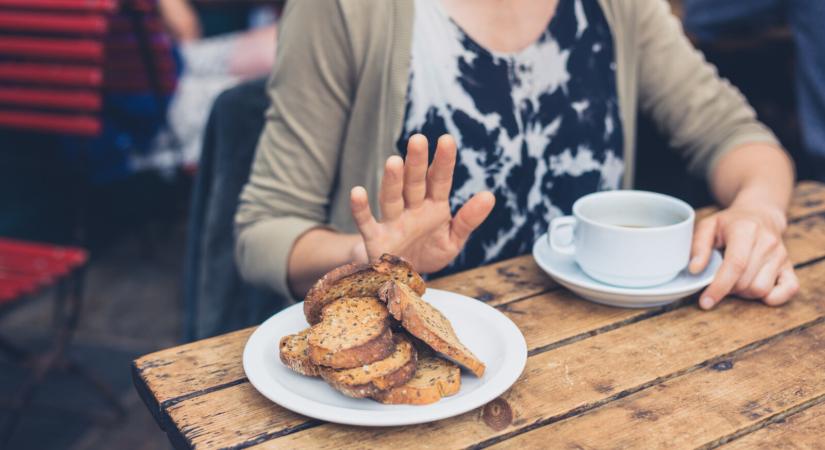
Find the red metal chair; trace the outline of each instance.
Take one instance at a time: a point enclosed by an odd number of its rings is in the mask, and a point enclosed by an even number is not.
[[[169,41],[158,18],[154,0],[0,0],[0,127],[33,132],[92,137],[100,134],[102,129],[101,113],[105,94],[150,92],[158,96],[168,95],[174,89],[176,70]],[[59,247],[0,238],[0,312],[10,309],[31,295],[52,286],[57,288],[55,335],[51,346],[45,354],[31,355],[0,338],[0,351],[32,367],[32,374],[21,387],[12,403],[14,410],[0,432],[0,448],[4,448],[13,433],[22,410],[29,404],[37,388],[52,370],[60,368],[75,372],[92,383],[120,416],[124,412],[110,389],[82,367],[69,360],[65,352],[78,321],[82,297],[82,273],[87,261],[87,252],[78,248]]]
[[[79,248],[55,246],[0,238],[0,312],[8,311],[28,297],[51,287],[56,288],[55,325],[51,345],[44,353],[30,353],[0,337],[0,351],[12,359],[30,368],[31,374],[17,391],[9,406],[12,410],[0,433],[0,448],[6,448],[23,411],[30,403],[36,391],[42,384],[48,374],[57,369],[68,370],[82,377],[92,384],[116,412],[118,417],[122,417],[124,412],[117,399],[110,389],[93,374],[66,356],[66,351],[78,323],[82,301],[83,271],[88,260],[87,252]]]
[[[150,92],[160,97],[171,93],[175,87],[176,73],[171,44],[164,32],[153,0],[0,0],[0,123],[0,127],[39,132],[96,137],[102,130],[100,114],[105,93],[121,93]]]

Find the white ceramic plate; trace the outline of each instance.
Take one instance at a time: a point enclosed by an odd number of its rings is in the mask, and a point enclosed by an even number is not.
[[[307,327],[301,303],[292,306],[269,318],[250,337],[243,352],[243,366],[250,383],[264,396],[283,407],[305,416],[336,423],[364,426],[392,426],[422,423],[448,418],[482,406],[502,394],[518,379],[526,363],[527,349],[523,335],[513,322],[496,309],[480,301],[455,293],[428,288],[423,298],[440,310],[451,322],[460,340],[487,365],[484,375],[480,380],[462,369],[461,388],[458,393],[429,405],[384,405],[368,399],[355,399],[347,397],[332,388],[320,379],[302,376],[290,370],[280,362],[278,344],[282,336],[295,333]]]
[[[560,254],[550,248],[547,234],[543,234],[533,245],[533,256],[537,264],[557,282],[585,299],[611,306],[630,308],[644,308],[664,305],[693,294],[708,285],[712,281],[722,262],[722,255],[714,250],[709,266],[700,274],[692,275],[685,270],[672,281],[658,286],[643,288],[624,288],[602,283],[591,278],[582,271],[574,261],[573,256]]]

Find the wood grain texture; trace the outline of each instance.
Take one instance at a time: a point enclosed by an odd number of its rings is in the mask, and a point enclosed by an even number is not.
[[[471,446],[528,427],[550,422],[600,406],[615,399],[660,383],[676,375],[699,369],[704,364],[722,355],[732,353],[764,340],[825,317],[825,299],[820,294],[820,288],[825,282],[825,263],[801,269],[799,273],[805,287],[797,299],[786,307],[772,309],[750,301],[728,300],[713,312],[702,312],[694,307],[681,308],[530,357],[524,372],[518,382],[500,398],[512,411],[512,423],[494,430],[486,423],[483,411],[474,411],[454,418],[420,426],[375,430],[328,424],[260,444],[262,448],[288,447],[336,448],[377,447],[390,447],[413,441],[419,436],[428,436],[427,444],[435,448],[450,448]],[[547,318],[546,328],[551,329],[555,324],[553,318]]]
[[[206,445],[210,441],[221,442],[221,445],[239,445],[264,435],[275,436],[299,426],[301,419],[260,397],[251,385],[245,383],[241,386],[210,394],[207,400],[190,399],[167,411],[178,429],[182,429],[182,437],[193,445]],[[580,300],[568,291],[556,291],[498,306],[522,330],[531,353],[549,350],[557,346],[565,345],[661,314],[670,309],[634,310],[607,307]],[[792,252],[807,255],[811,248],[825,249],[825,235],[817,232],[821,229],[825,230],[825,223],[820,227],[807,227],[789,239],[798,239],[801,243],[788,246]],[[730,331],[737,332],[740,328],[745,331],[771,332],[772,328],[752,329],[749,322],[765,315],[763,309],[752,309],[748,302],[739,301],[739,307],[749,308],[743,319],[736,322]],[[623,332],[629,349],[638,344],[633,334],[657,337],[658,319],[642,329],[631,328]],[[677,315],[662,317],[663,323],[674,321],[682,326],[694,323],[683,318],[687,317],[702,320],[713,315],[698,314],[692,308],[681,311]],[[810,310],[806,309],[793,316],[799,320],[784,321],[784,325],[791,327],[804,322]],[[233,405],[232,422],[227,422],[214,411]],[[596,396],[574,404],[570,408],[580,407],[588,402],[598,401],[611,392],[597,392]],[[228,427],[234,430],[243,430],[242,435],[228,434],[225,443],[218,438],[225,430],[220,427]],[[260,414],[274,415],[284,420],[275,425]],[[592,351],[576,346],[570,352],[590,355]],[[706,359],[714,356],[711,345],[702,355]],[[602,384],[602,391],[610,384],[590,379],[589,384]],[[675,347],[672,352],[678,356],[685,348]],[[210,405],[190,411],[189,405]],[[617,355],[616,365],[624,364],[621,355]],[[823,221],[822,217],[811,217],[811,221]],[[595,345],[606,339],[614,339],[612,336],[595,341]],[[814,269],[802,269],[805,276]],[[729,314],[735,318],[739,313],[735,310]],[[663,368],[658,374],[666,373],[669,368]],[[257,397],[257,403],[245,400]],[[628,364],[642,364],[631,359]],[[815,241],[817,245],[801,245]],[[778,309],[781,314],[785,314],[785,309]],[[563,414],[562,409],[552,414]],[[652,351],[661,352],[651,345]],[[753,338],[765,337],[763,333]],[[581,365],[588,361],[584,360],[577,363]],[[719,333],[727,333],[721,327]],[[242,346],[245,339],[237,345]],[[239,401],[234,397],[246,399]]]
[[[491,304],[498,305],[523,330],[531,350],[573,337],[585,335],[603,327],[607,327],[646,317],[650,312],[605,307],[580,300],[567,291],[554,291],[536,294],[555,287],[549,277],[537,267],[531,256],[524,256],[437,280],[429,286],[456,291],[464,291],[465,295],[488,298]],[[199,390],[208,389],[238,380],[244,377],[239,358],[233,356],[242,354],[243,346],[253,328],[143,356],[134,363],[159,404]],[[785,241],[794,262],[804,262],[825,254],[825,216],[813,215],[792,224],[786,234]],[[553,327],[548,327],[542,318],[560,316],[567,319]],[[198,371],[197,383],[192,383],[192,371]],[[461,281],[465,275],[470,281]],[[552,298],[560,301],[547,302]]]
[[[558,288],[558,285],[537,266],[531,255],[525,255],[518,257],[459,273],[437,279],[428,282],[428,287],[453,291],[485,302],[492,305],[498,305],[527,297]]]
[[[809,181],[804,181],[797,184],[795,188],[793,197],[789,207],[788,215],[790,220],[797,219],[812,214],[821,213],[825,208],[825,184]]]
[[[421,443],[422,432],[429,437],[427,445],[450,448],[487,442],[542,425],[559,423],[564,417],[586,413],[630,394],[656,389],[655,385],[702,370],[704,364],[726,354],[737,354],[778,334],[809,325],[825,316],[825,262],[820,262],[825,255],[825,184],[800,183],[790,208],[791,225],[785,239],[793,261],[809,264],[799,271],[804,291],[791,305],[776,310],[738,300],[726,301],[714,313],[702,313],[692,306],[639,310],[609,308],[583,301],[557,287],[535,264],[529,255],[431,281],[428,286],[459,292],[496,305],[523,330],[531,353],[524,375],[510,391],[486,407],[455,418],[422,426],[373,430],[318,423],[287,411],[261,397],[245,380],[240,362],[243,347],[253,328],[144,356],[134,362],[135,381],[149,406],[168,422],[169,437],[177,444],[202,448],[261,446],[267,448],[308,446],[325,448],[399,446],[406,442]]]
[[[809,181],[802,181],[795,186],[793,194],[788,210],[788,218],[791,222],[811,215],[825,212],[825,184]],[[719,209],[715,207],[706,207],[696,211],[697,220],[716,212]]]
[[[825,398],[825,324],[820,324],[780,339],[721,363],[715,364],[619,400],[589,413],[540,428],[501,443],[500,448],[628,448],[653,449],[696,448],[747,428],[756,427],[788,409]]]
[[[825,447],[825,401],[817,404],[744,436],[730,442],[720,448],[724,450],[820,450]]]
[[[185,400],[168,408],[167,413],[181,441],[192,447],[203,448],[222,448],[241,445],[250,445],[257,441],[267,440],[284,433],[311,426],[314,422],[279,406],[258,393],[250,383],[243,383],[214,393]]]
[[[136,380],[142,382],[154,396],[154,407],[158,407],[178,398],[209,390],[222,385],[246,379],[241,363],[243,347],[253,328],[243,330],[149,354],[135,360],[133,364]]]
[[[209,448],[216,446],[244,446],[265,436],[278,436],[299,427],[302,419],[262,397],[248,382],[233,387],[183,401],[167,409],[167,413],[181,435],[181,439],[193,447],[202,446]],[[545,294],[515,303],[513,309],[505,308],[507,314],[517,321],[517,325],[522,326],[531,350],[582,334],[587,335],[608,327],[617,326],[630,318],[639,317],[650,313],[644,310],[626,310],[602,306],[576,299],[573,295],[559,290],[555,295]],[[530,339],[534,329],[537,339]],[[269,416],[278,417],[273,423]],[[223,413],[227,410],[232,412],[227,416]]]

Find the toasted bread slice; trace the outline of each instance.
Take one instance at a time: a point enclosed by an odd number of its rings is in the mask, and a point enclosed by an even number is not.
[[[405,404],[422,405],[437,402],[442,398],[456,394],[460,390],[461,382],[460,368],[451,362],[435,356],[425,356],[419,358],[414,376],[405,384],[375,394],[371,397],[382,403],[389,404]]]
[[[287,367],[300,374],[307,376],[316,377],[321,375],[318,366],[312,363],[309,359],[307,352],[308,345],[306,340],[310,329],[306,329],[296,334],[284,336],[280,341],[279,347],[281,360]]]
[[[321,322],[311,327],[307,339],[308,346],[307,355],[313,364],[339,369],[359,367],[388,357],[393,351],[392,333],[389,327],[389,314],[385,305],[376,298],[369,297],[339,299],[323,310]]]
[[[467,348],[460,342],[452,326],[448,320],[440,311],[424,300],[415,292],[403,284],[393,281],[389,281],[382,286],[380,293],[380,297],[386,304],[393,317],[401,322],[403,326],[409,333],[423,341],[434,350],[445,355],[454,361],[470,370],[476,377],[482,377],[486,366]]]
[[[381,392],[407,383],[413,376],[416,371],[417,363],[417,352],[407,337],[402,334],[395,334],[393,338],[395,345],[393,353],[384,359],[373,363],[350,369],[337,369],[321,368],[321,375],[331,386],[348,396],[358,398],[364,398],[373,396]]]
[[[304,306],[304,311],[307,321],[312,325],[321,321],[321,312],[325,306],[338,299],[348,297],[377,297],[378,291],[382,284],[391,279],[401,282],[409,286],[420,295],[425,291],[425,284],[422,278],[407,261],[392,255],[384,254],[373,264],[348,264],[334,269],[318,280],[305,297]]]

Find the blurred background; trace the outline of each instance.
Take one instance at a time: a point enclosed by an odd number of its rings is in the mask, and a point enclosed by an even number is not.
[[[135,357],[163,348],[254,324],[282,306],[276,299],[241,282],[232,260],[232,222],[238,195],[248,173],[267,103],[264,81],[275,61],[278,19],[284,2],[271,0],[0,0],[0,443],[0,448],[152,449],[170,446],[132,386],[130,364]],[[815,39],[824,17],[800,11],[781,0],[669,0],[693,41],[732,83],[739,87],[796,160],[800,178],[823,180],[825,165],[813,151],[822,122],[825,88],[817,85],[825,39]],[[667,192],[701,207],[711,202],[702,181],[690,178],[651,122],[642,116],[639,127],[638,188]]]

